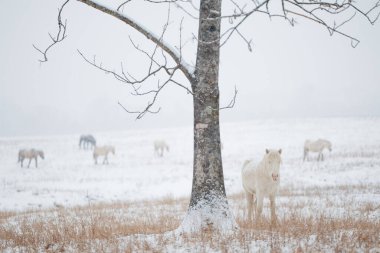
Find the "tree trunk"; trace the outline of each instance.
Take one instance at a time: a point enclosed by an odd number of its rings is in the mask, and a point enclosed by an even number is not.
[[[219,119],[219,91],[218,82],[219,72],[220,32],[221,0],[202,0],[200,6],[200,12],[197,56],[195,77],[195,81],[192,85],[193,92],[194,114],[194,153],[192,190],[190,204],[188,213],[182,225],[182,229],[194,231],[206,229],[216,230],[233,228],[236,225],[229,209],[225,191],[221,153],[221,149]]]

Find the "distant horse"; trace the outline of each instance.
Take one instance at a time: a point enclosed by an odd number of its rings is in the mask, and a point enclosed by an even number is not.
[[[81,147],[85,149],[90,146],[92,148],[96,146],[96,142],[95,138],[91,135],[81,135],[80,137],[79,144],[79,148],[81,148]]]
[[[21,149],[23,150],[19,150],[18,157],[18,162],[21,162],[21,167],[23,167],[23,163],[24,159],[29,158],[28,169],[30,165],[33,158],[35,160],[35,164],[36,168],[38,167],[38,163],[37,160],[39,155],[43,160],[44,158],[44,153],[42,150],[30,149]]]
[[[158,140],[154,141],[154,148],[155,154],[156,154],[161,157],[163,156],[165,150],[169,152],[169,147],[167,143],[163,140]]]
[[[97,158],[100,156],[104,156],[103,164],[107,163],[108,164],[109,164],[108,159],[108,155],[110,151],[113,155],[115,154],[115,150],[114,146],[96,146],[94,149],[93,153],[93,157],[96,165],[97,163]]]
[[[322,161],[324,160],[323,151],[324,149],[328,149],[331,153],[332,149],[332,145],[330,141],[323,139],[319,139],[315,141],[306,140],[304,144],[304,152],[303,161],[305,161],[305,159],[309,160],[309,152],[313,152],[318,153],[317,161]]]
[[[263,197],[269,197],[270,201],[271,217],[272,223],[275,223],[277,219],[275,211],[275,197],[279,188],[280,180],[279,170],[281,162],[281,150],[269,150],[267,149],[263,159],[257,166],[250,160],[246,161],[243,165],[242,172],[242,184],[245,192],[248,210],[248,219],[252,220],[252,210],[254,205],[255,207],[256,219],[260,218],[263,206]]]

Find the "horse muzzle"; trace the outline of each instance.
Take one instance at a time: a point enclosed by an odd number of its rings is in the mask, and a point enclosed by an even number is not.
[[[271,175],[273,180],[273,181],[277,182],[279,179],[279,174],[272,173]]]

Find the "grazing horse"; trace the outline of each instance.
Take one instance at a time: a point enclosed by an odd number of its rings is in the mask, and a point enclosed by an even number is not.
[[[314,152],[318,153],[317,161],[322,161],[324,160],[323,151],[324,149],[328,149],[331,153],[332,149],[332,145],[330,141],[323,139],[319,139],[315,141],[306,140],[304,144],[304,152],[303,161],[305,161],[305,159],[309,160],[309,156],[308,153],[310,152]]]
[[[21,149],[23,150],[19,150],[18,157],[18,162],[22,163],[21,164],[21,167],[23,167],[23,163],[24,159],[29,158],[28,169],[30,165],[33,158],[35,160],[35,164],[36,168],[38,167],[38,163],[37,160],[39,155],[43,160],[44,158],[44,153],[42,150],[30,149]]]
[[[109,164],[108,159],[108,153],[111,152],[113,154],[115,154],[115,150],[114,146],[96,146],[94,149],[93,153],[93,157],[96,165],[97,163],[97,158],[100,156],[104,156],[103,164],[107,163],[108,164]]]
[[[91,135],[81,135],[80,137],[79,144],[79,148],[81,148],[81,147],[85,149],[89,146],[92,148],[96,146],[96,142],[95,138]]]
[[[277,219],[275,209],[275,197],[279,188],[280,180],[279,168],[282,162],[281,157],[281,150],[269,150],[267,149],[263,159],[257,166],[250,160],[245,162],[242,169],[242,184],[245,192],[248,211],[248,219],[252,221],[252,210],[254,205],[255,207],[256,219],[259,219],[262,212],[263,204],[263,197],[269,197],[270,201],[271,217],[272,223],[276,223]]]
[[[157,140],[155,141],[154,142],[154,148],[155,154],[156,154],[161,157],[163,156],[165,149],[168,153],[169,151],[169,147],[167,143],[163,140]]]

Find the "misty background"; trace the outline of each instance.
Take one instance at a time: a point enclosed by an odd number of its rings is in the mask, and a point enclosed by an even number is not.
[[[50,43],[48,33],[56,34],[58,9],[63,1],[43,0],[2,1],[0,3],[0,136],[35,135],[71,133],[90,133],[94,131],[102,131],[141,128],[192,125],[192,98],[184,89],[174,86],[164,89],[155,108],[161,107],[160,114],[147,114],[142,120],[135,120],[136,115],[127,113],[118,105],[118,101],[131,110],[137,110],[147,103],[147,98],[131,96],[129,87],[85,62],[77,52],[77,48],[91,59],[95,55],[99,62],[110,69],[120,70],[120,61],[135,75],[141,77],[146,73],[147,60],[130,44],[129,36],[146,50],[151,50],[153,45],[127,25],[111,17],[75,1],[71,1],[65,9],[62,16],[68,20],[67,38],[48,52],[49,62],[41,64],[37,61],[42,57],[32,46],[32,43],[43,49]],[[354,50],[351,46],[351,41],[339,35],[330,36],[327,29],[300,18],[294,28],[281,19],[270,19],[262,14],[257,14],[247,21],[242,29],[245,35],[253,40],[253,51],[249,52],[245,43],[235,35],[221,50],[220,80],[221,106],[227,105],[233,96],[235,85],[238,90],[235,108],[221,111],[221,122],[238,121],[261,118],[344,117],[365,117],[380,116],[380,26],[378,21],[373,27],[363,18],[358,16],[345,27],[344,31],[362,41]],[[167,16],[166,6],[147,9],[149,5],[138,0],[126,13],[156,33],[160,33]],[[173,22],[166,38],[171,44],[178,45],[178,23]],[[195,44],[190,42],[183,53],[188,63],[195,64]],[[190,39],[192,31],[196,33],[196,21],[191,19],[182,24]],[[173,18],[179,18],[178,10],[172,8]],[[148,83],[146,87],[155,87],[156,83]]]

